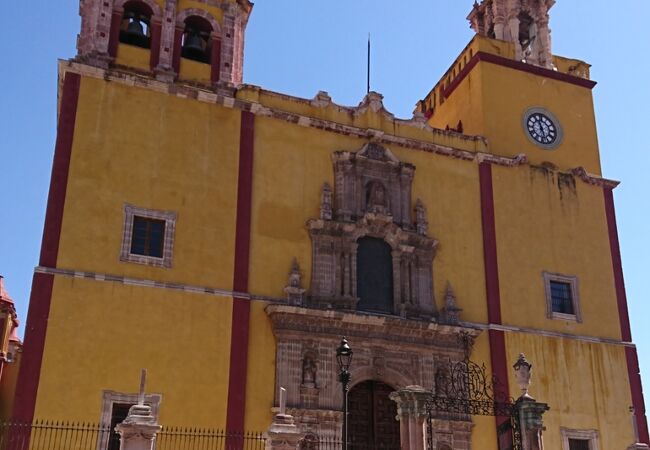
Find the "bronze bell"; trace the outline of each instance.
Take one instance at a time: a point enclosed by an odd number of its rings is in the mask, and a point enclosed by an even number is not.
[[[126,33],[132,37],[137,39],[145,37],[144,33],[144,29],[142,24],[140,20],[134,17],[135,18],[131,18],[126,30]]]
[[[185,57],[192,59],[199,60],[203,60],[205,57],[205,42],[198,32],[193,30],[188,30],[183,48],[183,53]]]

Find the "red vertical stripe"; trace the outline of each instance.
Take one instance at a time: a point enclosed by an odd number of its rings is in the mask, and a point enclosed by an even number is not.
[[[248,291],[249,260],[251,220],[254,143],[254,114],[243,110],[241,120],[240,150],[238,188],[233,286],[236,292],[244,293]],[[235,296],[233,306],[229,383],[227,413],[227,429],[231,431],[243,431],[244,427],[249,330],[250,304],[248,299]],[[236,448],[242,447],[239,442],[229,442],[227,446],[230,445]]]
[[[150,68],[153,71],[157,66],[159,62],[161,39],[162,26],[161,23],[153,22],[151,28]]]
[[[113,58],[117,57],[118,50],[120,29],[122,20],[122,12],[118,11],[114,11],[111,17],[111,24],[109,38],[108,51],[109,55]]]
[[[218,82],[220,78],[221,53],[221,39],[214,39],[212,44],[211,63],[211,82],[214,83]]]
[[[62,224],[68,177],[68,171],[70,163],[80,84],[80,75],[73,73],[66,73],[63,88],[60,110],[56,144],[47,206],[39,265],[50,267],[56,267],[60,234]]]
[[[33,421],[41,368],[48,319],[54,279],[54,275],[35,273],[33,279],[26,325],[25,338],[19,374],[17,382],[13,416],[15,420],[29,423]]]
[[[610,186],[603,189],[610,247],[617,304],[618,309],[622,340],[628,342],[632,341],[631,331],[623,273],[613,196],[613,190]],[[640,441],[650,445],[650,438],[648,430],[642,386],[636,350],[635,348],[626,348],[626,357],[632,401],[635,411],[637,427]]]
[[[80,75],[66,72],[63,86],[55,151],[42,242],[40,261],[40,266],[56,267],[66,193],[69,167],[70,163],[81,79]],[[24,350],[16,392],[14,415],[18,420],[31,421],[33,417],[44,349],[47,324],[49,315],[53,282],[53,275],[37,274],[33,278],[25,335]]]
[[[501,324],[501,310],[498,265],[495,214],[492,175],[492,166],[488,163],[479,163],[479,177],[483,239],[485,279],[488,315],[488,323],[493,324]],[[499,388],[506,396],[509,392],[508,374],[504,331],[489,330],[488,334],[490,345],[490,355],[493,374],[498,380],[500,384]],[[497,428],[510,418],[504,417],[495,417]]]
[[[481,196],[482,218],[484,260],[486,289],[488,313],[488,322],[494,324],[501,324],[500,290],[499,283],[495,218],[492,177],[492,168],[490,163],[480,163],[479,168],[479,179]]]
[[[628,373],[633,405],[635,412],[637,428],[640,442],[650,445],[650,439],[647,422],[640,372],[636,348],[626,347],[626,358],[628,369]]]

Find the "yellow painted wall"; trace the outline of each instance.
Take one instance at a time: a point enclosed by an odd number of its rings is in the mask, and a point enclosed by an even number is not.
[[[209,287],[232,288],[239,146],[239,132],[223,132],[239,129],[241,112],[164,94],[83,77],[81,88],[58,259],[58,267]],[[139,207],[177,212],[177,220],[172,269],[164,269],[119,261],[123,223],[123,209],[126,202]]]
[[[140,369],[148,369],[147,392],[163,393],[160,414],[161,424],[217,428],[225,426],[232,307],[232,298],[189,293],[56,276],[36,408],[35,417],[53,420],[62,418],[73,421],[99,421],[103,389],[134,393],[138,391]]]
[[[116,65],[132,68],[140,71],[149,72],[150,70],[150,65],[151,51],[152,50],[119,42],[118,46],[117,55],[114,61]]]
[[[506,344],[509,368],[514,364],[519,353],[524,352],[527,358],[533,362],[533,378],[529,393],[536,399],[549,404],[551,408],[544,416],[545,431],[543,436],[546,449],[561,449],[560,427],[575,429],[596,429],[599,433],[599,448],[606,450],[625,447],[635,441],[629,409],[631,401],[624,347],[517,333],[506,333]],[[510,379],[511,393],[518,396],[515,381]]]
[[[493,177],[502,315],[504,324],[569,333],[617,339],[621,339],[612,267],[602,188],[586,184],[568,175],[562,176],[542,168],[531,167],[507,168],[494,166]],[[543,271],[578,277],[580,302],[583,318],[582,322],[546,319],[546,301],[542,275]]]

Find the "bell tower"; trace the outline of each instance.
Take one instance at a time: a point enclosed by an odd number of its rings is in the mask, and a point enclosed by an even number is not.
[[[81,30],[77,40],[77,61],[103,68],[135,69],[140,72],[146,71],[159,80],[169,82],[180,79],[198,83],[215,85],[218,81],[236,85],[242,84],[245,28],[253,6],[249,0],[225,0],[188,6],[181,0],[80,0]]]
[[[468,17],[472,29],[479,35],[499,40],[513,43],[515,48],[515,59],[549,69],[553,67],[549,21],[549,11],[555,3],[555,0],[485,0],[480,3],[475,2],[472,10]]]
[[[468,19],[476,35],[426,97],[418,103],[417,111],[423,113],[432,127],[486,138],[491,153],[512,158],[524,155],[531,164],[552,166],[564,170],[583,168],[594,174],[600,174],[600,163],[592,91],[596,83],[590,80],[589,64],[579,60],[552,54],[549,13],[556,0],[482,0],[474,3]]]

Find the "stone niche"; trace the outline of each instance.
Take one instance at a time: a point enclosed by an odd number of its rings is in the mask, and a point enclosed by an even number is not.
[[[307,221],[307,225],[312,241],[312,273],[310,290],[306,300],[306,306],[333,309],[356,310],[361,296],[357,289],[364,273],[358,273],[360,245],[364,238],[373,238],[381,245],[385,244],[385,261],[380,269],[388,271],[386,307],[381,312],[404,317],[433,318],[436,314],[433,285],[433,262],[438,241],[428,236],[425,205],[419,200],[413,204],[411,197],[415,166],[401,162],[387,149],[375,143],[369,143],[357,152],[337,151],[332,155],[335,184],[334,193],[328,184],[324,184],[321,199],[320,218]]]

